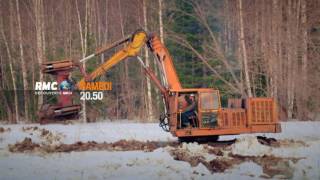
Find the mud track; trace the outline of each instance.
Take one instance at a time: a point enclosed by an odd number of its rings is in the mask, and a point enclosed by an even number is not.
[[[65,152],[69,152],[76,151],[74,152],[94,150],[95,151],[103,150],[110,151],[139,151],[137,150],[148,152],[154,151],[155,149],[168,146],[174,147],[179,146],[179,142],[162,142],[150,141],[144,142],[132,140],[120,140],[113,143],[108,143],[104,142],[102,143],[98,143],[94,141],[82,142],[77,142],[73,144],[65,144],[53,145],[39,144],[35,143],[29,138],[25,138],[22,142],[18,142],[13,145],[9,145],[9,152],[17,152],[21,153],[28,152],[39,152],[50,153]]]
[[[24,140],[15,144],[8,146],[10,152],[41,152],[52,153],[59,152],[86,151],[95,150],[118,151],[136,151],[140,150],[142,151],[149,152],[153,151],[158,148],[162,148],[168,146],[176,148],[181,147],[181,143],[173,141],[169,142],[149,141],[144,142],[140,141],[132,140],[121,140],[111,143],[104,142],[102,143],[98,143],[94,141],[82,142],[81,141],[71,144],[65,144],[61,143],[56,145],[49,143],[43,143],[39,144],[33,142],[31,138],[25,138]],[[223,156],[225,151],[229,151],[231,146],[231,145],[235,143],[236,139],[225,141],[209,142],[206,144],[202,144],[207,150],[208,154],[214,154],[217,156]],[[298,144],[301,142],[291,141],[277,141],[274,139],[269,139],[258,137],[258,140],[261,144],[274,147],[280,147],[283,143],[286,145],[292,143]],[[51,141],[52,137],[56,137],[53,133],[45,129],[41,129],[37,127],[28,127],[23,129],[23,131],[39,131],[40,137],[47,141]],[[177,159],[182,159],[184,158],[179,158],[182,154],[176,153]],[[193,158],[200,159],[195,157]]]

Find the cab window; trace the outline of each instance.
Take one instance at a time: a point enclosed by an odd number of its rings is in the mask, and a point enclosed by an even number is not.
[[[200,102],[201,108],[203,110],[217,110],[219,107],[219,97],[217,93],[218,92],[207,92],[203,93],[200,93],[200,100],[201,104]]]

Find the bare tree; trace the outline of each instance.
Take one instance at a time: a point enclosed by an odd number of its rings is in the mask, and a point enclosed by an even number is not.
[[[147,105],[148,117],[148,121],[150,122],[154,119],[153,114],[152,93],[151,95],[151,83],[149,78],[147,78]],[[143,0],[143,11],[144,27],[145,31],[148,31],[147,12],[147,0]],[[146,46],[144,49],[145,54],[145,58],[146,66],[149,67],[150,65],[149,54],[148,49]]]
[[[163,0],[158,0],[159,8],[158,12],[159,20],[159,25],[160,39],[163,44],[164,42],[164,32],[163,28],[164,29],[163,23],[163,19],[162,15],[163,17],[163,11],[162,13],[163,9]]]
[[[12,123],[16,123],[19,122],[19,111],[18,96],[17,92],[16,77],[16,71],[14,69],[13,64],[13,60],[9,45],[7,39],[7,38],[4,31],[2,19],[1,21],[1,32],[2,36],[7,52],[9,64],[11,78],[12,80],[14,96],[15,114],[15,118],[14,118]]]
[[[21,60],[22,76],[23,80],[24,98],[24,110],[25,120],[28,121],[29,117],[29,109],[28,111],[29,101],[28,88],[27,71],[26,62],[25,62],[23,46],[22,34],[21,21],[20,13],[19,2],[20,1],[16,0],[16,6],[18,25],[18,34],[19,40],[20,56]]]
[[[88,0],[85,1],[85,19],[84,28],[81,21],[80,8],[79,10],[78,0],[76,0],[76,6],[77,14],[79,29],[81,45],[82,56],[83,58],[86,56],[87,52],[87,45],[88,27],[88,14],[90,1]],[[87,119],[86,100],[83,100],[82,105],[82,114],[83,122],[87,122]],[[83,65],[83,69],[86,69],[86,65],[84,61]]]
[[[34,0],[34,7],[36,23],[35,22],[36,30],[36,39],[37,49],[36,51],[38,63],[39,67],[38,65],[39,68],[42,63],[44,58],[44,35],[44,31],[43,26],[44,28],[43,16],[42,11],[43,13],[43,1],[41,0]],[[38,109],[43,103],[43,96],[41,93],[38,98]],[[42,82],[43,80],[43,75],[40,68],[39,69],[39,81]]]
[[[307,1],[305,0],[301,0],[301,20],[302,40],[302,45],[301,43],[302,49],[302,70],[301,87],[307,87],[308,77],[308,42],[309,40],[308,35],[307,16]],[[309,89],[304,89],[308,92],[304,93],[302,93],[301,102],[302,100],[301,105],[299,109],[301,109],[302,117],[303,118],[305,119],[308,113],[305,106],[307,106],[308,100]]]
[[[0,87],[0,97],[1,103],[2,101],[5,107],[6,111],[7,118],[4,114],[4,117],[0,117],[4,119],[5,117],[8,121],[9,122],[14,122],[14,120],[12,116],[12,111],[11,107],[8,102],[8,98],[6,97],[4,92],[6,81],[6,79],[4,73],[4,63],[2,54],[0,52],[0,62],[1,70],[0,68],[1,72],[0,79],[2,83]]]
[[[245,78],[245,82],[247,90],[248,96],[252,98],[251,85],[249,77],[248,61],[246,45],[245,44],[244,30],[243,19],[243,15],[242,0],[238,0],[239,4],[239,9],[240,27],[240,37],[239,42],[241,42],[242,57],[243,61],[244,70]]]

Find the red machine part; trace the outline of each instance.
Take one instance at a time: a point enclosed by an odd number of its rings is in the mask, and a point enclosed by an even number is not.
[[[72,92],[69,90],[59,90],[58,100],[57,104],[51,105],[53,104],[44,104],[40,109],[38,115],[39,115],[40,123],[42,124],[51,122],[55,122],[57,120],[64,120],[73,119],[77,117],[81,109],[81,105],[73,105],[72,100]],[[61,61],[56,61],[46,62],[42,64],[42,72],[51,75],[56,76],[56,80],[59,86],[63,81],[69,81],[69,76],[75,67],[81,67],[77,65],[71,60],[63,60]],[[80,68],[81,72],[84,71]]]

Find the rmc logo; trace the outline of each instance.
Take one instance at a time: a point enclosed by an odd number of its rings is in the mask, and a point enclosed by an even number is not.
[[[56,82],[36,82],[35,85],[35,90],[58,90],[57,85],[59,84]]]
[[[36,82],[35,86],[35,90],[58,90],[58,87],[60,91],[68,91],[73,89],[73,84],[67,80],[62,81],[59,85],[59,87],[57,82]]]

